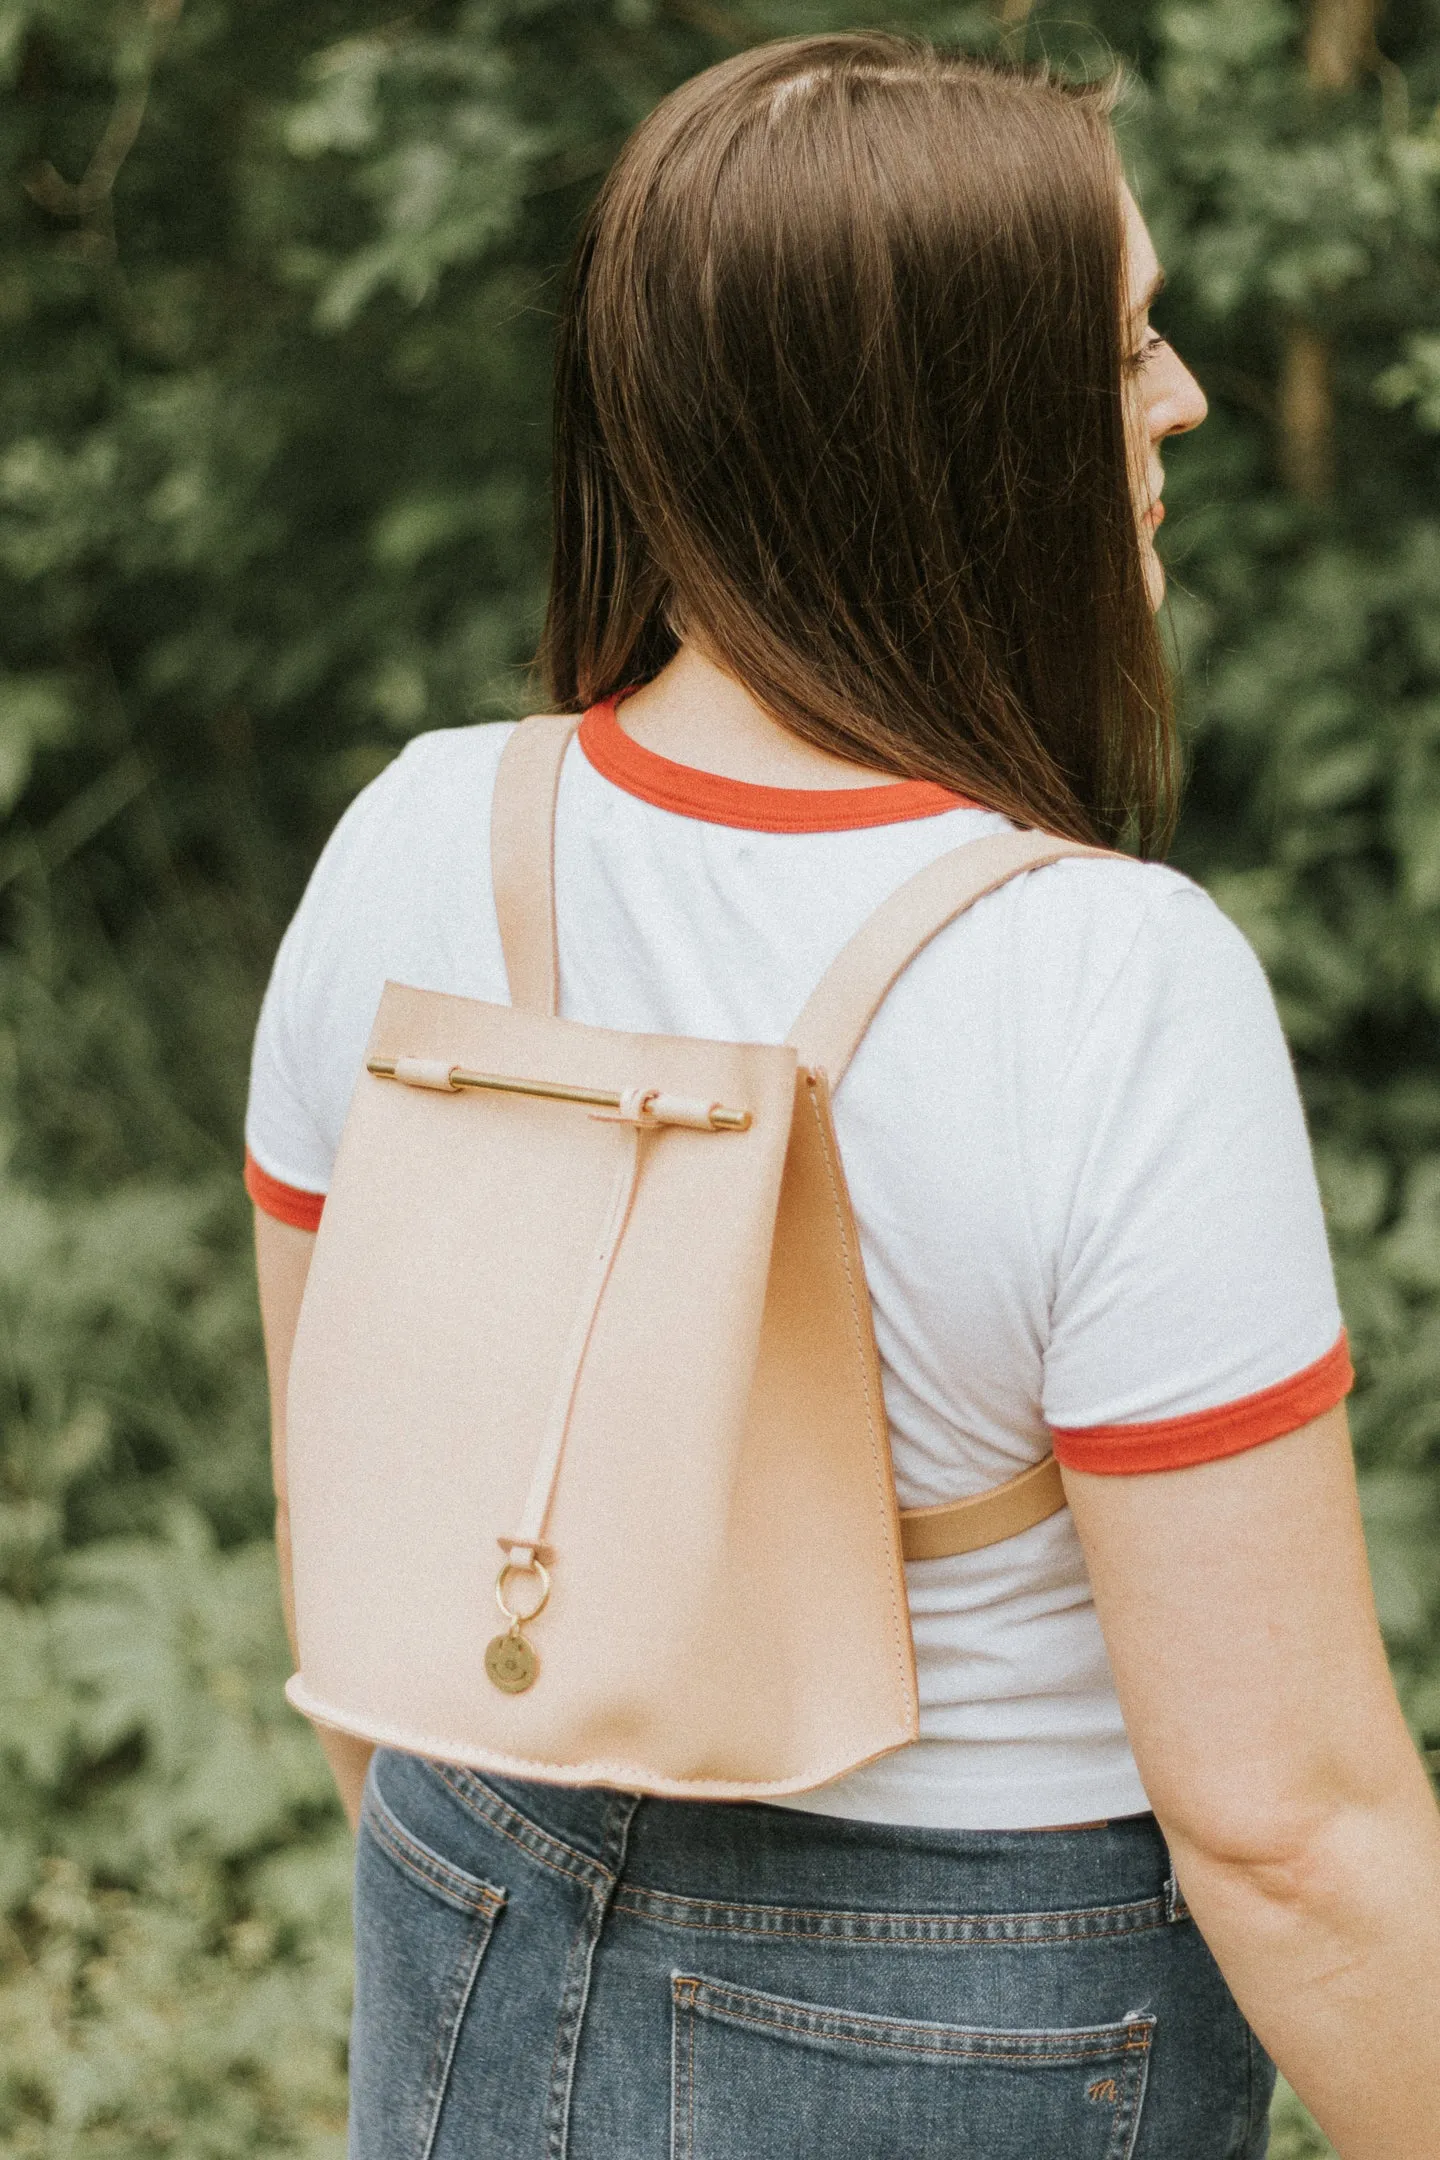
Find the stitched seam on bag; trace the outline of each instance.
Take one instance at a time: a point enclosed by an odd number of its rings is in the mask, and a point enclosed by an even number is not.
[[[647,1795],[664,1798],[762,1802],[814,1789],[815,1773],[802,1778],[758,1779],[670,1776],[651,1783],[648,1767],[632,1761],[592,1760],[565,1765],[566,1784],[600,1784],[622,1791],[644,1790]],[[481,1772],[457,1759],[455,1734],[428,1735],[379,1719],[350,1722],[332,1705],[320,1704],[303,1692],[288,1698],[309,1719],[365,1740],[371,1745],[425,1758],[432,1768],[455,1767],[480,1780]],[[487,1749],[484,1769],[497,1776],[556,1782],[556,1767],[553,1758],[515,1756]],[[818,1780],[825,1784],[860,1766],[840,1758]],[[587,1866],[594,1864],[588,1855],[576,1854]],[[877,1757],[890,1751],[888,1744],[876,1751]]]
[[[414,1838],[399,1821],[377,1790],[372,1785],[364,1810],[364,1823],[379,1846],[401,1867],[420,1878],[425,1884],[450,1899],[468,1913],[492,1920],[505,1903],[504,1891],[456,1868]]]
[[[1114,1939],[1162,1929],[1167,1923],[1161,1899],[1070,1913],[979,1916],[856,1914],[830,1911],[717,1905],[629,1887],[616,1894],[615,1909],[631,1916],[689,1931],[722,1933],[759,1940],[831,1940],[857,1948],[1043,1947],[1060,1943]],[[809,1920],[818,1925],[793,1924]]]
[[[542,1866],[575,1881],[588,1890],[602,1889],[611,1878],[601,1863],[549,1834],[484,1785],[473,1773],[456,1772],[448,1765],[436,1762],[430,1766],[463,1806]]]
[[[885,1473],[890,1467],[888,1419],[882,1432],[877,1423],[876,1406],[872,1396],[873,1378],[852,1264],[846,1219],[825,1121],[822,1116],[815,1082],[807,1080],[806,1092],[815,1121],[830,1187],[851,1309],[853,1329],[860,1358],[870,1444],[872,1471],[881,1503],[893,1514],[894,1505],[893,1470],[888,1481]],[[890,1600],[895,1657],[902,1694],[909,1694],[910,1666],[903,1650],[909,1627],[908,1605],[902,1634],[901,1614],[891,1578]]]
[[[708,2013],[724,2021],[880,2050],[895,2049],[915,2054],[1046,2066],[1110,2060],[1126,2055],[1149,2054],[1154,2021],[1128,2025],[1123,2041],[1102,2030],[1063,2036],[1063,2045],[1054,2044],[1061,2036],[1035,2035],[1031,2045],[1024,2044],[1030,2036],[995,2034],[995,2044],[964,2044],[966,2036],[957,2033],[953,2039],[940,2028],[933,2033],[918,2025],[874,2019],[864,2028],[846,2013],[798,2005],[767,2012],[750,1997],[741,1998],[746,2007],[738,2007],[733,1991],[687,1976],[678,1976],[673,1983],[677,2002],[682,2001],[694,2018]],[[896,2037],[914,2033],[915,2039]]]

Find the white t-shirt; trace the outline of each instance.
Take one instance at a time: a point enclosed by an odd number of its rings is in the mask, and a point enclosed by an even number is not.
[[[1248,944],[1199,888],[1168,868],[1108,860],[1062,863],[1013,882],[938,935],[891,991],[838,1092],[834,1111],[873,1299],[901,1506],[923,1506],[985,1490],[1054,1450],[1066,1463],[1097,1472],[1163,1469],[1230,1453],[1294,1429],[1341,1399],[1351,1378],[1303,1116],[1270,993]],[[1005,827],[1002,819],[922,782],[820,792],[758,788],[691,771],[639,747],[598,707],[567,754],[556,813],[561,1012],[579,1021],[647,1031],[778,1042],[837,949],[891,891],[941,852]],[[507,727],[490,725],[422,735],[350,807],[325,850],[278,957],[257,1033],[247,1129],[251,1194],[272,1214],[314,1228],[383,981],[505,1002],[508,992],[487,872],[490,794]],[[1125,1734],[1073,1521],[1067,1512],[979,1553],[909,1567],[922,1708],[919,1742],[789,1805],[850,1817],[938,1826],[1011,1829],[1125,1814],[1148,1806]]]

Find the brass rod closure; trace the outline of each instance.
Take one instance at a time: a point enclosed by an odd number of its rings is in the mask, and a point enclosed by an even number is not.
[[[599,1090],[538,1079],[526,1079],[482,1073],[437,1061],[368,1057],[367,1070],[378,1078],[397,1079],[442,1090],[487,1090],[580,1103],[599,1109],[620,1112],[626,1103],[620,1091]],[[655,1090],[651,1098],[657,1123],[678,1123],[725,1131],[746,1131],[752,1122],[750,1111],[717,1104],[683,1104],[687,1115],[666,1117],[667,1097]],[[397,1071],[397,1065],[411,1070]]]

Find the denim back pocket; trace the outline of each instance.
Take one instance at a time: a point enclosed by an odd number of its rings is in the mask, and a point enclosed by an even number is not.
[[[1155,2020],[1138,2014],[1120,2023],[1075,2030],[1003,2031],[899,2019],[799,2002],[699,1976],[673,1974],[672,2160],[737,2160],[738,2155],[783,2155],[785,2160],[912,2160],[944,2154],[946,2160],[1130,2160],[1138,2131]]]
[[[352,2034],[350,2160],[427,2160],[434,2145],[459,2031],[506,1892],[458,1868],[415,1838],[387,1806],[371,1777],[366,1786],[356,1857],[357,1970]]]

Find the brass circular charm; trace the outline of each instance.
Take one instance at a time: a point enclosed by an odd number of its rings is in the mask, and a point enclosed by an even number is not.
[[[507,1632],[494,1638],[488,1646],[485,1657],[486,1672],[492,1683],[503,1692],[517,1694],[528,1690],[536,1679],[539,1668],[538,1657],[529,1643],[519,1633]]]

